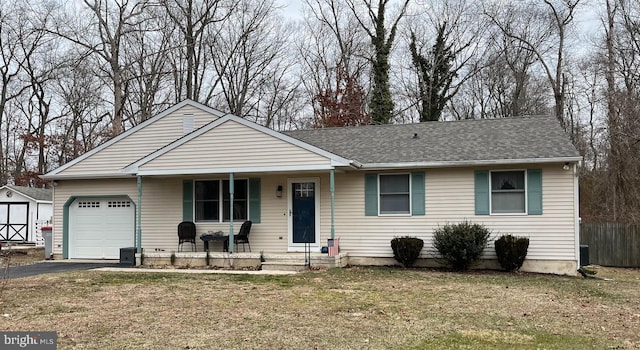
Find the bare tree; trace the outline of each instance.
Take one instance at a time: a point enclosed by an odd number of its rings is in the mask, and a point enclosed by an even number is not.
[[[498,27],[490,25],[482,41],[483,53],[471,59],[479,61],[473,64],[479,71],[463,89],[463,94],[452,103],[452,109],[457,118],[495,118],[548,113],[547,102],[550,89],[543,74],[536,67],[539,58],[527,45],[523,45],[520,39],[514,39],[512,35],[506,34]],[[541,52],[550,52],[553,42],[548,39],[552,34],[552,27],[539,24],[547,22],[548,16],[537,7],[512,7],[507,10],[491,14],[495,21],[499,21],[502,26],[537,48]]]
[[[592,88],[589,101],[590,109],[589,125],[592,130],[589,135],[590,139],[584,167],[581,172],[581,216],[590,221],[640,222],[640,179],[637,175],[640,171],[640,163],[634,155],[640,153],[640,76],[640,20],[640,6],[636,1],[622,0],[607,0],[604,4],[602,23],[602,47],[592,55],[589,77]],[[596,113],[601,113],[602,117],[597,120]]]
[[[131,63],[125,84],[127,96],[125,112],[125,125],[134,126],[148,119],[161,110],[176,102],[172,93],[170,57],[171,48],[171,38],[164,29],[166,22],[160,10],[155,8],[149,8],[149,20],[140,23],[140,30],[132,33],[130,43],[123,48],[126,61]]]
[[[228,23],[216,33],[209,48],[216,73],[220,78],[222,93],[226,106],[231,113],[240,116],[246,116],[248,111],[253,88],[267,77],[267,71],[271,62],[281,54],[282,46],[282,38],[276,35],[270,36],[277,27],[270,19],[274,14],[274,5],[272,1],[266,0],[258,1],[242,1]]]
[[[180,35],[179,39],[175,41],[176,46],[180,48],[179,52],[178,61],[174,61],[174,69],[176,73],[175,88],[179,92],[178,99],[186,98],[205,103],[209,101],[210,96],[201,96],[201,90],[206,82],[205,78],[209,41],[208,37],[217,31],[213,26],[226,20],[234,11],[237,1],[217,0],[160,0],[165,12]]]
[[[499,16],[500,9],[490,9],[485,12],[496,26],[508,37],[517,41],[525,48],[533,53],[546,74],[549,84],[553,92],[555,104],[554,111],[563,128],[568,129],[564,116],[566,91],[565,68],[565,61],[567,33],[574,18],[580,0],[543,0],[548,20],[537,25],[544,25],[545,30],[536,38],[528,38],[515,30],[508,24],[512,21],[502,20],[503,16]],[[526,12],[534,13],[539,10],[536,4],[532,4]],[[513,12],[509,12],[506,17],[513,16]],[[548,54],[549,51],[556,51],[553,55]],[[511,11],[512,7],[506,7],[507,11]]]
[[[69,59],[68,63],[61,68],[60,74],[57,80],[54,94],[59,105],[59,114],[61,118],[57,120],[48,151],[52,152],[58,164],[64,164],[83,154],[107,140],[111,134],[108,117],[109,113],[104,104],[102,86],[100,79],[94,75],[89,61],[79,60],[74,61]]]
[[[116,135],[124,131],[124,109],[127,97],[125,87],[127,71],[132,63],[123,61],[123,49],[131,35],[140,30],[141,24],[148,19],[143,15],[149,4],[148,0],[136,1],[127,0],[115,2],[104,0],[83,0],[84,6],[90,16],[88,21],[79,16],[73,19],[61,19],[53,32],[65,38],[82,50],[86,56],[92,56],[97,59],[99,74],[109,82],[112,88],[113,98],[112,135]],[[77,23],[79,26],[72,26],[67,23]]]
[[[359,99],[347,98],[344,102],[337,91],[345,91],[347,82],[352,88],[346,90],[362,92],[363,97],[366,102],[369,90],[368,77],[364,74],[369,64],[368,58],[370,50],[366,35],[352,12],[344,2],[335,0],[307,0],[304,20],[301,27],[305,35],[300,36],[298,43],[299,56],[302,63],[300,80],[306,90],[308,103],[314,107],[314,118],[308,126],[319,125],[318,114],[318,96],[322,98],[328,105],[343,105],[348,100],[355,102]],[[357,102],[355,106],[347,106],[362,113],[367,113],[367,106]],[[333,97],[333,101],[327,100]]]
[[[640,187],[640,180],[637,175],[640,170],[640,163],[635,158],[627,155],[640,153],[640,101],[640,54],[640,7],[635,1],[620,0],[606,2],[607,10],[607,16],[605,24],[606,65],[605,76],[606,82],[608,146],[609,150],[608,165],[608,177],[611,181],[612,201],[611,205],[613,220],[639,221],[640,217],[637,213],[640,208],[640,191],[629,190]]]
[[[0,145],[0,183],[7,183],[10,173],[15,173],[16,162],[20,168],[24,163],[19,155],[25,153],[19,147],[24,144],[19,140],[17,127],[23,124],[15,118],[19,117],[9,112],[10,104],[14,102],[30,89],[29,80],[21,77],[32,58],[36,53],[42,41],[42,32],[33,26],[29,19],[32,15],[27,8],[14,3],[1,2],[0,7],[0,121],[0,129],[3,135]],[[10,163],[10,154],[16,155],[16,151],[19,158]],[[13,110],[20,110],[15,105]]]

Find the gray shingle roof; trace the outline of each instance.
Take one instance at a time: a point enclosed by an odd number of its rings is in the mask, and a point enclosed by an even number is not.
[[[496,119],[489,119],[392,125],[379,125],[290,131],[285,134],[340,156],[366,164],[412,163],[416,162],[423,163],[492,161],[575,158],[580,156],[555,117],[536,116],[534,117],[519,117]]]
[[[6,187],[10,188],[14,191],[34,199],[38,201],[52,201],[52,189],[27,187],[23,186],[7,185]]]

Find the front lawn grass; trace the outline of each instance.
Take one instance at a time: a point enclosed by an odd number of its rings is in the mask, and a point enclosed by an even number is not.
[[[599,268],[597,276],[613,278],[608,281],[549,275],[487,271],[456,273],[443,270],[353,267],[283,276],[246,275],[199,275],[172,273],[123,273],[84,271],[8,280],[0,295],[0,330],[56,330],[60,349],[565,349],[606,348],[629,349],[640,347],[640,270]]]

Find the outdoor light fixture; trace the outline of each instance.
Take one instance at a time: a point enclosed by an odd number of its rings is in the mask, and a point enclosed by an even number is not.
[[[564,171],[565,170],[569,170],[570,168],[569,163],[567,162],[565,162],[563,166]]]
[[[280,198],[282,197],[283,189],[282,185],[278,185],[276,191],[276,197]]]

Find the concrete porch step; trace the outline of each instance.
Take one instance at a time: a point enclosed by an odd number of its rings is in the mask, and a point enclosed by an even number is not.
[[[275,265],[284,266],[288,265],[292,266],[291,269],[297,269],[298,266],[305,267],[305,255],[302,253],[288,253],[280,254],[268,253],[262,255],[261,258],[263,262],[262,265],[269,269],[276,269],[276,267],[267,266],[270,265]],[[326,254],[316,253],[312,253],[310,257],[310,263],[312,267],[330,268],[339,267],[346,265],[346,259],[341,259],[347,255],[341,254],[338,256],[330,257]]]
[[[266,261],[262,262],[261,269],[264,271],[303,271],[307,269],[307,265],[303,262],[293,261]]]

